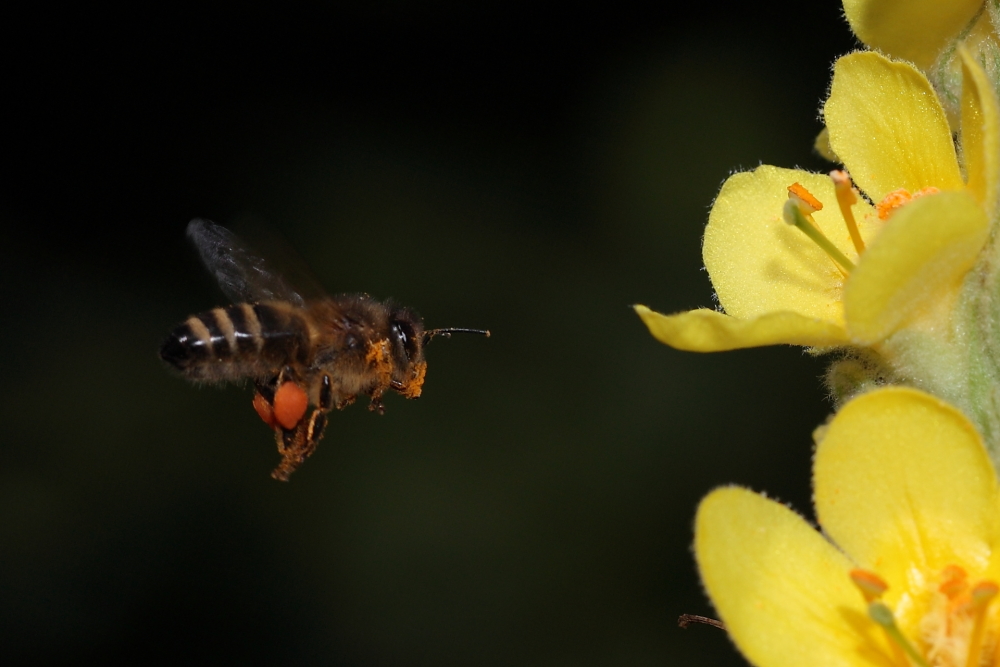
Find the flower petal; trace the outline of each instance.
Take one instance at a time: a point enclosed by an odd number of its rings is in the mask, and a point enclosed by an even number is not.
[[[852,563],[793,511],[746,489],[731,487],[714,490],[702,501],[697,511],[695,531],[695,554],[704,585],[732,639],[752,664],[769,667],[800,667],[804,665],[847,666],[880,664],[873,654],[879,638],[871,643],[863,642],[864,625],[869,627],[862,596],[848,578]]]
[[[996,207],[1000,177],[1000,113],[996,94],[983,69],[964,46],[959,46],[959,52],[963,69],[962,114],[961,124],[963,157],[968,177],[968,188],[987,212],[987,216],[992,219]]]
[[[944,192],[915,199],[897,210],[867,250],[848,280],[844,293],[844,306],[848,332],[853,342],[870,345],[881,341],[899,327],[930,311],[949,291],[955,291],[966,274],[973,266],[987,238],[988,220],[984,211],[967,192]]]
[[[912,193],[929,186],[950,190],[962,188],[964,184],[959,169],[948,121],[932,87],[924,76],[910,64],[891,61],[875,52],[857,52],[841,58],[836,62],[830,96],[823,108],[833,150],[844,162],[856,183],[877,203],[893,190],[904,188]]]
[[[998,479],[981,439],[972,424],[959,410],[932,396],[910,388],[892,387],[867,393],[846,404],[820,436],[814,463],[815,504],[818,518],[826,533],[860,565],[881,575],[897,595],[906,586],[908,570],[938,571],[949,563],[978,568],[980,574],[986,566],[1000,525],[997,513]]]
[[[867,0],[843,0],[844,10],[852,29],[861,41],[894,57],[912,61],[925,70],[930,67],[943,47],[973,18],[983,5],[984,0]]]
[[[742,320],[708,309],[700,309],[672,315],[665,315],[652,311],[643,305],[635,305],[635,309],[654,337],[666,344],[680,350],[700,352],[713,352],[780,344],[787,344],[814,347],[828,347],[842,345],[848,342],[847,334],[840,325],[786,311],[769,313],[750,320]]]
[[[736,318],[749,319],[774,311],[796,312],[806,317],[839,324],[844,322],[840,300],[843,276],[831,259],[799,230],[784,222],[781,210],[788,198],[787,187],[798,182],[827,206],[812,215],[817,225],[850,259],[856,256],[848,231],[840,215],[832,181],[828,176],[762,165],[751,172],[737,173],[725,182],[713,206],[704,237],[703,259],[720,301],[726,312]],[[871,216],[871,208],[861,198],[853,208],[856,219],[863,220]]]

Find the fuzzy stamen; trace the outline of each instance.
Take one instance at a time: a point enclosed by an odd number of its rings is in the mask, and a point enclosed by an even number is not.
[[[822,204],[800,184],[795,183],[788,187],[789,200],[784,203],[783,216],[785,222],[798,228],[824,251],[834,261],[845,276],[853,270],[854,264],[821,232],[812,219],[812,213],[822,209]]]
[[[969,647],[966,662],[966,667],[978,667],[983,649],[983,641],[986,624],[988,606],[1000,591],[1000,587],[993,581],[984,581],[976,584],[970,591],[972,612],[974,618],[973,627],[969,640]]]
[[[883,628],[890,640],[897,646],[919,667],[930,667],[929,663],[903,634],[897,624],[893,612],[887,605],[880,601],[874,601],[868,605],[868,611],[870,618]]]
[[[858,200],[858,192],[853,186],[849,175],[846,171],[838,170],[830,171],[830,176],[834,183],[838,204],[856,252],[860,255],[864,252],[865,246],[851,208]]]

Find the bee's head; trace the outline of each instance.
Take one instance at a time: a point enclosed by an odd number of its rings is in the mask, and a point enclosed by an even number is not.
[[[426,368],[423,349],[426,344],[436,336],[450,337],[452,333],[476,333],[489,337],[490,331],[455,328],[425,330],[422,319],[414,312],[406,308],[393,307],[390,312],[389,322],[390,334],[393,346],[393,356],[396,363],[393,381],[393,388],[408,398],[415,398],[420,396]]]
[[[424,326],[421,317],[408,308],[399,307],[391,309],[389,321],[390,338],[393,346],[393,356],[398,369],[408,369],[411,365],[423,362]]]

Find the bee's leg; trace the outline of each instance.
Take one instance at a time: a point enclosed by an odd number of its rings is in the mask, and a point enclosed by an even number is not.
[[[365,360],[369,370],[374,379],[372,388],[366,392],[370,398],[369,410],[384,414],[385,407],[382,401],[383,394],[392,385],[392,374],[393,366],[389,349],[389,341],[385,339],[370,343]]]
[[[368,407],[369,411],[374,411],[381,415],[385,413],[385,407],[381,397],[383,393],[379,392],[370,394],[370,402]]]
[[[305,439],[302,452],[303,460],[312,455],[323,436],[327,422],[326,413],[316,408],[311,414],[307,422],[307,427],[305,430]]]
[[[406,398],[411,399],[420,397],[426,373],[426,362],[412,363],[410,377],[402,382],[392,379],[389,387]]]
[[[327,415],[335,406],[332,381],[329,375],[324,374],[319,379],[319,387],[317,393],[318,405],[309,416],[308,420],[304,420],[300,423],[305,425],[300,452],[302,460],[312,455],[323,435],[327,421]]]
[[[323,434],[327,420],[326,415],[334,406],[332,382],[327,374],[320,378],[318,394],[318,405],[306,419],[304,414],[293,427],[288,429],[280,427],[276,429],[276,440],[283,460],[272,473],[272,477],[281,481],[287,481],[289,477],[315,450]]]
[[[302,452],[309,420],[303,419],[291,429],[285,429],[279,426],[275,430],[275,437],[278,450],[282,457],[281,463],[270,474],[275,479],[281,481],[288,481],[290,476],[306,458]]]
[[[324,412],[329,412],[335,406],[334,402],[332,381],[329,375],[325,374],[320,378],[318,394],[318,409]]]

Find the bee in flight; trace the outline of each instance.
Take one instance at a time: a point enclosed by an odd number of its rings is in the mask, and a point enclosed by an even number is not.
[[[273,430],[282,460],[271,476],[283,482],[314,450],[322,437],[329,411],[351,405],[359,394],[370,397],[369,410],[384,413],[383,396],[390,389],[408,398],[420,397],[426,372],[424,348],[433,337],[462,331],[490,336],[489,331],[453,328],[425,330],[422,319],[413,311],[390,302],[379,302],[364,294],[328,296],[307,300],[270,269],[266,261],[250,252],[231,231],[210,221],[195,218],[186,229],[203,262],[233,304],[194,315],[175,328],[159,350],[160,357],[189,380],[211,382],[252,380],[256,390],[252,404],[263,421]]]

